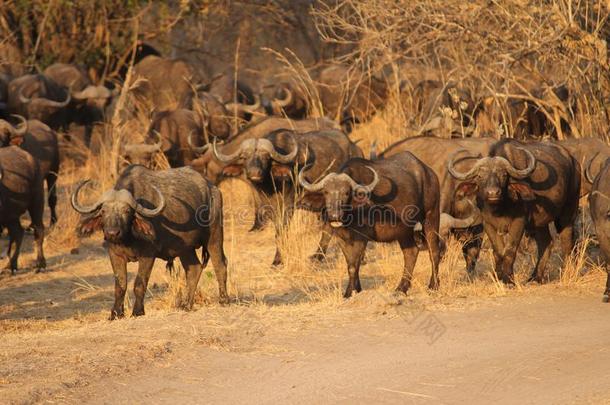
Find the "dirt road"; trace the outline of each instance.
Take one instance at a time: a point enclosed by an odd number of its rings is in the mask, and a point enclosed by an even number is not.
[[[358,311],[346,309],[339,324],[328,321],[321,313],[321,319],[288,334],[274,327],[253,336],[244,328],[247,343],[235,334],[230,344],[218,339],[212,347],[185,347],[165,361],[130,374],[113,377],[70,392],[65,398],[69,402],[80,400],[102,403],[122,402],[189,403],[352,403],[497,403],[501,404],[610,403],[610,306],[601,303],[598,296],[560,296],[542,293],[542,297],[509,297],[480,305],[476,309],[439,312],[417,312],[400,307],[390,307],[376,320],[359,316]]]

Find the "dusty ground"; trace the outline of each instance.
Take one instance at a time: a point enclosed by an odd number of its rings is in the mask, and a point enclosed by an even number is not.
[[[48,272],[36,275],[27,266],[34,259],[29,236],[21,262],[24,269],[16,276],[0,275],[0,403],[53,402],[57,403],[172,402],[200,403],[253,402],[335,403],[340,402],[429,403],[609,403],[610,382],[609,307],[600,301],[604,277],[600,269],[575,255],[568,266],[561,268],[556,257],[552,283],[545,286],[520,284],[511,291],[495,281],[490,270],[490,251],[485,251],[473,282],[465,277],[459,250],[453,245],[441,267],[442,288],[433,294],[425,290],[429,273],[427,254],[420,255],[413,289],[407,298],[394,296],[391,291],[401,272],[401,255],[396,246],[380,246],[369,249],[362,276],[365,292],[345,302],[341,297],[346,275],[343,257],[333,246],[326,264],[312,266],[306,258],[315,250],[317,230],[314,218],[299,214],[282,246],[290,259],[280,269],[269,266],[274,252],[271,226],[259,233],[247,233],[251,217],[239,214],[242,207],[249,207],[246,193],[227,193],[226,250],[231,261],[229,290],[234,301],[228,308],[217,305],[216,282],[209,267],[203,275],[195,311],[188,314],[174,309],[181,292],[181,270],[171,277],[159,261],[151,278],[145,317],[111,322],[106,321],[112,301],[113,277],[99,236],[82,242],[76,255],[69,252],[74,246],[67,225],[52,231],[47,243]],[[527,248],[519,258],[519,281],[524,279],[534,259]],[[135,269],[132,265],[129,279],[133,280]],[[62,188],[64,202],[69,189]]]

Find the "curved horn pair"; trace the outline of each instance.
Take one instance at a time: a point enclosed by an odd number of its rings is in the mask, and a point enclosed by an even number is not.
[[[273,107],[277,108],[278,109],[286,107],[291,104],[294,96],[291,90],[285,86],[283,86],[282,89],[286,95],[284,98],[280,99],[273,99],[271,102]]]
[[[213,143],[213,149],[215,157],[219,160],[225,163],[229,163],[237,160],[244,151],[260,149],[266,151],[270,155],[272,159],[280,163],[289,163],[295,160],[298,153],[298,144],[293,134],[289,134],[292,148],[288,154],[284,155],[277,151],[277,150],[271,141],[267,139],[247,139],[242,142],[236,152],[229,155],[224,154],[218,151],[215,139]]]
[[[71,197],[71,204],[74,209],[81,214],[90,214],[100,209],[105,202],[113,200],[123,200],[140,215],[147,217],[153,217],[157,216],[163,211],[166,202],[164,197],[160,190],[156,186],[152,185],[151,186],[158,196],[159,202],[155,208],[151,209],[146,208],[136,201],[130,191],[124,189],[118,190],[111,189],[105,192],[95,203],[88,206],[83,206],[78,203],[78,199],[80,191],[83,187],[91,182],[91,180],[85,180],[78,185]]]
[[[373,181],[367,185],[360,184],[347,174],[345,173],[330,173],[316,183],[310,183],[305,179],[304,174],[311,166],[311,165],[305,167],[299,172],[298,179],[299,183],[306,191],[315,192],[322,190],[330,179],[337,179],[349,182],[353,190],[365,193],[371,193],[378,183],[380,179],[376,170],[369,166],[364,166],[373,173]]]
[[[473,167],[466,172],[460,172],[455,168],[456,158],[459,153],[467,151],[465,149],[461,149],[452,154],[448,162],[447,168],[450,174],[455,178],[459,180],[466,180],[474,177],[477,173],[481,166],[494,159],[500,162],[510,176],[516,179],[523,179],[529,176],[534,171],[536,163],[536,159],[532,153],[528,150],[523,148],[517,148],[524,152],[527,156],[528,164],[525,169],[516,169],[506,158],[497,156],[495,157],[489,157],[479,158]],[[474,157],[472,156],[467,156],[463,158]]]
[[[245,113],[254,114],[260,108],[261,104],[260,98],[258,95],[254,95],[255,100],[255,104],[247,104],[236,102],[226,103],[225,108],[230,112],[236,109]]]
[[[157,139],[157,142],[153,144],[127,144],[123,146],[123,150],[127,153],[136,153],[136,154],[140,153],[144,154],[145,153],[156,153],[161,151],[162,145],[162,139],[161,135],[158,131],[154,130],[152,131]]]
[[[84,100],[98,98],[109,98],[112,96],[112,92],[104,86],[97,86],[89,85],[84,89],[80,91],[76,92],[72,92],[72,97],[77,100]]]
[[[6,126],[9,130],[11,132],[11,136],[22,136],[26,134],[28,129],[28,125],[27,121],[23,116],[15,114],[10,115],[17,119],[21,122],[18,126],[14,126],[8,122],[0,119],[0,126]]]
[[[71,99],[71,95],[69,91],[66,91],[67,96],[66,100],[62,101],[56,101],[41,97],[34,98],[46,106],[50,107],[61,108],[66,107],[70,103]],[[22,90],[20,87],[18,94],[19,101],[23,104],[27,104],[31,103],[33,99],[25,97],[22,92]]]

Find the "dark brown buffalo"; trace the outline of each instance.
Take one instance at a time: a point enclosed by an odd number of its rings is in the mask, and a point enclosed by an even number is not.
[[[187,286],[186,309],[192,308],[196,288],[201,274],[209,259],[212,259],[219,286],[220,303],[228,303],[226,263],[223,246],[222,198],[218,189],[210,185],[197,173],[189,168],[171,169],[157,172],[135,165],[124,171],[113,188],[105,192],[94,204],[83,206],[78,202],[80,189],[88,182],[80,183],[71,198],[73,208],[83,215],[78,231],[85,236],[101,229],[109,246],[109,255],[115,277],[115,300],[110,319],[124,316],[124,298],[127,286],[127,263],[137,261],[139,265],[138,274],[134,283],[135,302],[132,316],[144,315],[144,299],[149,278],[156,258],[171,261],[178,256],[186,272]],[[203,266],[197,256],[196,250],[202,246]]]
[[[524,232],[526,228],[534,233],[538,249],[538,260],[529,281],[545,282],[548,278],[546,267],[551,251],[549,247],[551,240],[549,225],[553,222],[559,235],[564,254],[569,255],[573,246],[573,224],[577,214],[580,185],[580,171],[577,163],[567,150],[555,144],[534,142],[528,144],[506,138],[492,145],[488,157],[479,158],[471,169],[463,171],[457,169],[454,164],[458,157],[452,157],[448,164],[448,170],[456,179],[463,181],[461,188],[468,193],[476,193],[479,207],[482,214],[485,231],[493,246],[497,276],[505,283],[514,284],[513,264]]]
[[[283,262],[279,246],[279,239],[283,230],[287,228],[292,217],[295,199],[294,174],[300,167],[309,166],[309,176],[320,176],[329,171],[335,171],[350,158],[363,156],[362,152],[345,134],[338,130],[324,131],[316,131],[299,134],[293,131],[280,129],[260,138],[252,138],[243,141],[238,149],[230,154],[220,153],[214,145],[214,152],[217,159],[229,165],[234,173],[244,172],[245,178],[253,184],[266,206],[271,208],[275,216],[276,232],[276,252],[273,264],[278,265]],[[321,257],[325,254],[330,238],[324,233],[317,257]]]
[[[52,130],[49,126],[37,120],[31,120],[27,121],[19,116],[15,116],[22,121],[19,126],[13,127],[8,121],[0,120],[0,146],[4,147],[12,145],[17,145],[34,157],[39,167],[40,174],[47,185],[48,203],[51,213],[51,226],[57,222],[57,215],[56,211],[57,199],[56,183],[57,181],[60,163],[58,138],[56,132]]]
[[[198,147],[206,143],[204,139],[204,133],[200,117],[191,110],[181,109],[155,112],[151,120],[144,144],[128,144],[123,147],[124,158],[133,164],[139,164],[149,167],[156,153],[163,152],[171,167],[181,167],[189,164],[196,156],[193,151],[190,143]]]
[[[434,123],[441,120],[445,114],[451,122],[450,132],[447,137],[455,134],[461,136],[467,131],[471,125],[475,107],[475,104],[469,91],[465,88],[451,82],[445,84],[436,80],[425,80],[418,83],[412,91],[408,91],[406,87],[401,88],[401,97],[404,97],[403,93],[408,93],[415,103],[414,108],[416,115],[421,117],[423,127],[431,131],[437,130]],[[448,113],[444,113],[446,109]]]
[[[376,111],[382,108],[388,98],[389,88],[385,79],[377,77],[361,70],[351,68],[346,65],[332,65],[321,69],[318,74],[313,73],[316,81],[316,89],[312,92],[317,94],[323,114],[327,117],[341,122],[346,132],[350,133],[354,124],[366,122],[374,115]],[[267,114],[284,115],[291,118],[305,118],[311,111],[313,106],[309,105],[309,101],[312,97],[316,100],[316,94],[307,95],[307,91],[297,82],[293,80],[283,80],[270,91],[273,95],[271,99],[265,99],[263,103]]]
[[[235,75],[230,73],[225,73],[213,80],[208,89],[208,93],[214,97],[224,105],[229,114],[238,118],[243,121],[250,121],[254,115],[259,114],[261,105],[259,96],[252,90],[251,86],[241,79],[235,77]]]
[[[595,178],[589,196],[589,206],[599,245],[605,260],[606,273],[608,273],[605,291],[603,297],[604,302],[610,302],[610,160],[607,159],[601,168],[598,174]]]
[[[72,113],[71,121],[83,124],[88,124],[99,121],[103,121],[105,109],[109,104],[113,96],[113,92],[104,86],[93,84],[84,68],[72,64],[56,63],[46,68],[42,73],[47,77],[51,79],[60,85],[70,90],[72,102]]]
[[[396,289],[404,294],[410,288],[413,270],[419,251],[414,239],[414,228],[417,223],[422,224],[424,237],[428,246],[432,268],[429,288],[437,289],[439,284],[438,269],[440,258],[440,244],[438,235],[440,218],[439,207],[439,184],[435,173],[409,152],[404,152],[388,158],[374,161],[358,158],[347,161],[337,173],[330,173],[314,184],[304,179],[306,172],[302,170],[299,176],[300,184],[310,193],[307,197],[311,204],[323,209],[323,216],[333,229],[333,233],[339,238],[341,248],[347,261],[349,280],[344,296],[349,297],[355,292],[362,291],[359,276],[360,265],[368,242],[373,241],[388,243],[398,241],[404,256],[404,269],[402,277]]]
[[[191,108],[193,98],[198,88],[205,84],[205,78],[192,66],[185,61],[178,59],[169,59],[152,55],[146,57],[134,66],[132,82],[132,90],[135,95],[147,101],[157,110],[167,110],[179,108]]]
[[[8,267],[13,275],[17,271],[19,254],[24,235],[24,231],[20,223],[20,217],[27,211],[31,217],[36,242],[37,258],[35,266],[37,271],[46,268],[46,263],[43,251],[44,229],[43,223],[44,195],[42,180],[36,160],[28,153],[15,146],[0,148],[0,226],[9,230],[9,253],[10,257]]]
[[[494,137],[507,136],[522,140],[539,139],[547,135],[557,138],[557,127],[545,112],[544,107],[551,116],[554,110],[563,115],[558,122],[564,136],[570,133],[570,125],[565,119],[572,114],[574,108],[571,104],[571,96],[566,86],[555,86],[547,88],[536,88],[531,91],[532,98],[528,95],[513,95],[509,97],[485,97],[477,106],[474,113],[476,125],[476,131],[479,136],[490,136]],[[538,99],[545,103],[542,107],[533,100]]]
[[[41,74],[33,74],[19,77],[10,82],[8,91],[9,95],[8,100],[8,108],[11,113],[20,115],[30,119],[35,119],[41,121],[55,129],[60,128],[65,128],[69,122],[68,117],[68,106],[71,100],[71,96],[68,90],[51,79]]]
[[[199,93],[197,99],[194,101],[193,110],[197,112],[201,118],[204,131],[204,138],[209,141],[215,138],[221,140],[225,140],[234,133],[234,128],[238,127],[235,122],[234,118],[223,103],[222,103],[215,97],[209,93]]]
[[[581,184],[580,197],[584,197],[590,192],[593,180],[601,169],[606,159],[610,157],[610,146],[599,138],[574,138],[561,141],[558,143],[567,149],[579,164],[581,175]]]
[[[451,230],[463,243],[463,253],[467,266],[468,273],[473,274],[479,254],[482,242],[483,225],[479,209],[477,208],[476,195],[466,192],[462,186],[462,182],[454,178],[447,170],[447,161],[457,150],[465,150],[475,156],[487,156],[490,147],[496,140],[489,138],[479,138],[449,139],[425,136],[406,138],[391,145],[380,154],[380,158],[387,158],[407,151],[412,153],[436,173],[440,184],[440,236],[443,241],[447,241]],[[466,159],[456,162],[456,168],[463,171],[471,169],[474,163],[473,159]]]
[[[389,95],[389,87],[386,80],[359,69],[352,69],[345,65],[335,65],[322,70],[318,78],[318,90],[321,104],[324,108],[327,117],[339,119],[345,131],[350,133],[354,124],[363,123],[369,120],[376,112],[384,107]]]
[[[240,148],[242,142],[248,139],[254,139],[261,138],[274,131],[282,129],[291,130],[301,133],[322,130],[340,129],[337,124],[330,120],[325,118],[313,118],[302,120],[293,120],[285,118],[273,117],[265,117],[251,123],[237,134],[228,138],[222,147],[223,154],[232,154]],[[234,177],[240,173],[235,173],[233,167],[221,161],[216,158],[212,149],[208,144],[203,147],[193,149],[202,155],[191,163],[193,167],[214,184],[219,184],[225,177]]]
[[[295,80],[284,80],[268,86],[268,91],[269,95],[263,94],[262,103],[266,114],[272,116],[284,116],[293,119],[303,119],[307,117],[310,112],[309,99],[307,93],[299,83]]]

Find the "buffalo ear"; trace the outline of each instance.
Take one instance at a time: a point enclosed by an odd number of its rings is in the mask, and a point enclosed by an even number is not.
[[[291,167],[287,165],[279,164],[273,164],[271,168],[271,174],[273,178],[276,182],[288,181],[291,179],[292,173]]]
[[[240,165],[236,165],[232,164],[224,167],[222,171],[223,175],[229,177],[236,177],[242,174],[243,169]]]
[[[297,204],[298,208],[314,211],[321,211],[325,206],[325,199],[323,193],[309,192],[304,195]]]
[[[13,136],[10,138],[9,145],[20,146],[21,146],[24,140],[23,136]]]
[[[94,233],[94,232],[102,229],[102,218],[100,214],[90,215],[82,219],[79,223],[77,227],[77,231],[80,237],[87,237]]]
[[[136,215],[132,223],[132,233],[136,238],[148,241],[154,241],[156,237],[156,234],[154,230],[153,226],[149,221],[142,218],[138,215]]]
[[[455,192],[455,195],[459,197],[470,196],[475,195],[478,189],[478,188],[477,184],[473,182],[463,182],[458,185]]]
[[[531,188],[527,183],[517,182],[511,182],[508,186],[508,190],[509,198],[514,201],[532,201],[536,198],[535,194]]]

